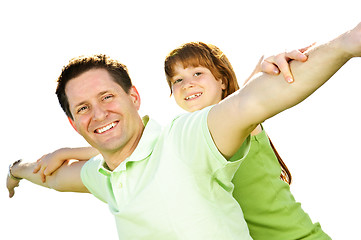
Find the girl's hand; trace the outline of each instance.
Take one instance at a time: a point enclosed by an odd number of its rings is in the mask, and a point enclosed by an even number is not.
[[[46,176],[49,176],[59,168],[60,168],[65,161],[68,160],[63,157],[65,152],[69,150],[66,148],[61,148],[51,153],[44,155],[39,159],[37,160],[37,164],[35,168],[34,169],[33,173],[37,173],[40,174],[42,182],[46,182]]]
[[[263,59],[263,55],[260,59],[250,77],[246,80],[244,84],[246,84],[256,73],[263,72],[268,74],[277,75],[281,72],[288,83],[292,83],[294,80],[292,73],[289,66],[289,63],[294,60],[298,61],[303,62],[307,61],[307,52],[315,44],[300,49],[282,53],[268,57],[265,59]]]

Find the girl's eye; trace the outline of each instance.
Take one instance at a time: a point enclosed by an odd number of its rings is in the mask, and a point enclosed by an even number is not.
[[[198,72],[193,75],[196,76],[196,77],[201,75],[203,73],[200,72]]]
[[[184,79],[176,79],[173,83],[173,85],[182,81]]]

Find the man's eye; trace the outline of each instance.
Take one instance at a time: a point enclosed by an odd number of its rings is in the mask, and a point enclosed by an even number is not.
[[[87,106],[84,106],[80,107],[77,111],[77,113],[85,112],[88,108]]]
[[[107,95],[103,97],[103,100],[108,100],[112,98],[114,96],[112,95]]]

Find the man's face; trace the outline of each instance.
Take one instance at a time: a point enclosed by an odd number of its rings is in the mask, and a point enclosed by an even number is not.
[[[88,143],[103,153],[107,152],[112,153],[123,148],[138,136],[140,130],[139,125],[140,117],[138,113],[140,105],[140,100],[139,95],[134,87],[131,88],[128,95],[121,86],[114,82],[110,74],[105,69],[94,69],[86,72],[75,78],[70,80],[67,84],[65,90],[69,103],[70,110],[74,119],[73,123],[79,133],[85,138]]]

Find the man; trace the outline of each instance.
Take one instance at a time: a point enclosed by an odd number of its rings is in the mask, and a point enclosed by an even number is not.
[[[296,81],[292,84],[288,84],[274,76],[260,75],[235,94],[216,105],[192,114],[187,114],[173,120],[171,124],[163,130],[153,121],[147,118],[141,119],[138,113],[140,98],[135,87],[131,83],[125,67],[117,62],[102,56],[73,60],[63,70],[58,82],[57,94],[62,107],[76,130],[94,147],[99,150],[101,156],[96,157],[82,166],[83,162],[69,165],[59,170],[44,183],[31,173],[35,163],[16,163],[11,167],[10,176],[17,178],[25,178],[33,182],[62,191],[70,191],[89,192],[108,204],[116,219],[120,239],[250,239],[241,211],[232,197],[232,187],[230,183],[234,172],[238,167],[248,148],[248,135],[258,124],[278,113],[301,102],[325,82],[343,65],[351,58],[361,55],[361,23],[356,28],[327,43],[312,50],[306,63],[292,63],[292,71]],[[7,185],[11,192],[18,182],[10,180]]]

